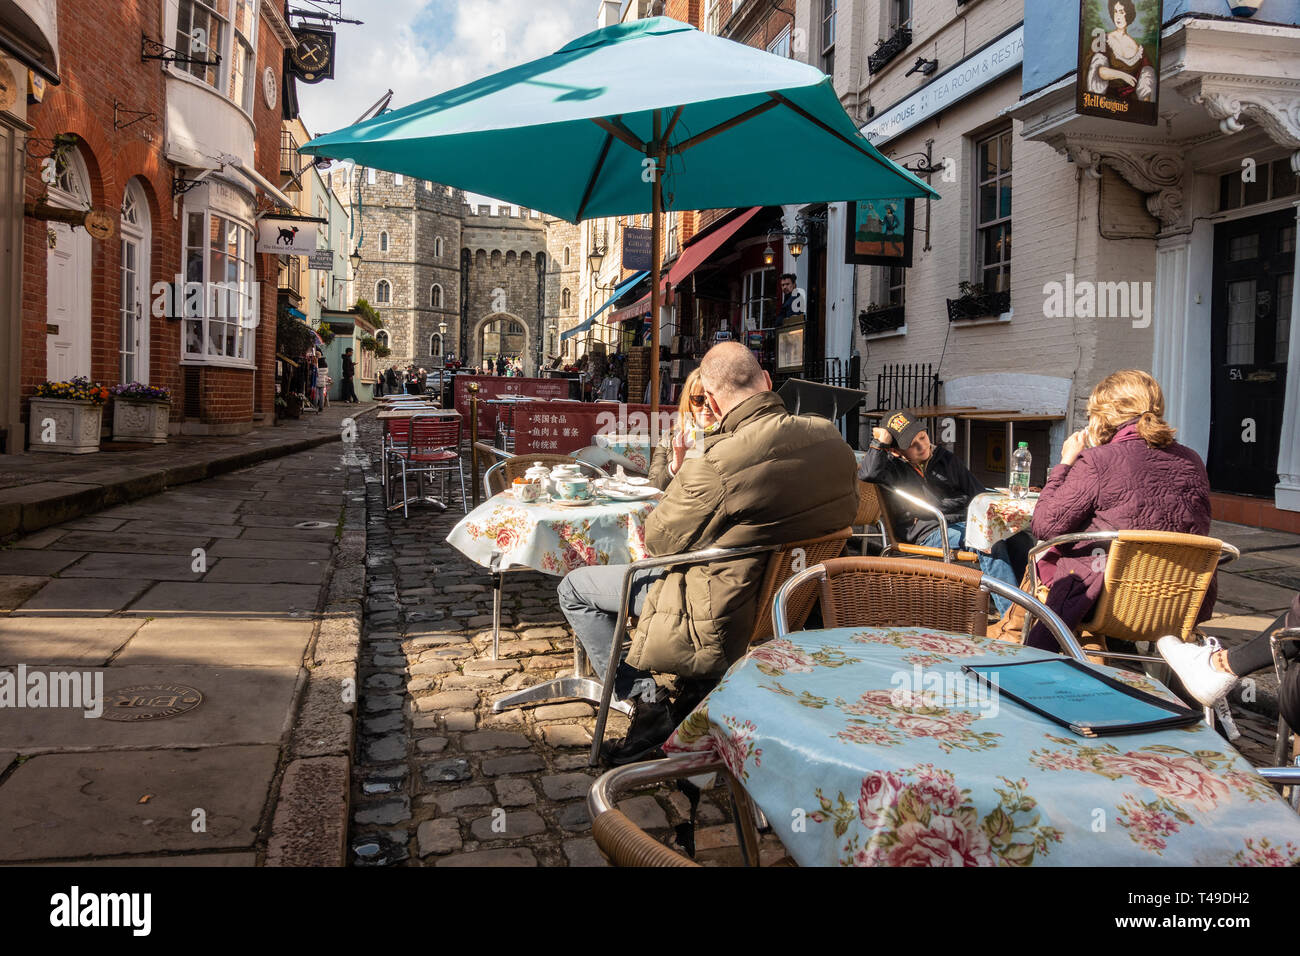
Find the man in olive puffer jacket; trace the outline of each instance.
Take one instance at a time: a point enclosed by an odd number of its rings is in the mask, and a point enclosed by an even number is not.
[[[846,529],[851,524],[858,505],[854,455],[832,423],[819,417],[789,415],[751,352],[739,343],[719,343],[704,358],[700,368],[708,401],[720,423],[718,432],[700,442],[701,456],[685,460],[665,496],[645,523],[646,545],[651,555],[666,555],[704,548],[790,543]],[[760,556],[640,574],[634,587],[633,612],[640,615],[628,659],[620,665],[616,697],[632,696],[632,684],[654,672],[677,675],[682,695],[674,714],[662,692],[651,702],[645,694],[634,696],[634,721],[625,746],[610,756],[616,762],[635,760],[665,740],[687,703],[696,702],[744,652],[756,613],[757,595],[767,560]],[[565,578],[559,589],[561,607],[600,675],[605,673],[613,640],[623,567],[579,567]]]

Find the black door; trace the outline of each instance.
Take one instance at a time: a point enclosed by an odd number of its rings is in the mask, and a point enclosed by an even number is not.
[[[1212,417],[1208,469],[1214,491],[1271,497],[1275,487],[1286,378],[1296,234],[1295,211],[1287,210],[1216,226],[1215,235],[1215,270],[1212,307]]]

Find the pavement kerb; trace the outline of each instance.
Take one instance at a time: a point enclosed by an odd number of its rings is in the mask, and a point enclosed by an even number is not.
[[[0,541],[28,534],[111,507],[159,493],[169,488],[214,477],[269,460],[294,454],[342,439],[339,433],[332,431],[287,442],[234,452],[205,461],[180,463],[155,468],[149,472],[132,475],[111,483],[83,486],[67,493],[50,495],[33,500],[0,503]]]
[[[346,856],[357,693],[357,677],[362,625],[362,600],[365,584],[366,516],[363,499],[360,507],[352,498],[365,493],[365,462],[349,452],[341,506],[342,526],[331,559],[323,606],[319,612],[306,666],[306,679],[298,694],[274,806],[265,860],[265,866],[345,866]]]

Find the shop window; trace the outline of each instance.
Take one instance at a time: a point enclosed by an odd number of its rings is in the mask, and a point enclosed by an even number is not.
[[[975,179],[976,205],[975,281],[988,293],[1010,291],[1012,212],[1012,131],[1007,129],[977,142]]]
[[[438,284],[434,284],[431,289],[430,298],[430,306],[435,309],[442,308],[443,304],[443,288]]]
[[[183,353],[185,361],[253,365],[257,321],[257,289],[253,233],[245,224],[210,210],[187,212],[184,241],[187,293],[198,283],[204,294],[187,294],[184,301]]]
[[[746,328],[755,329],[764,328],[768,323],[769,318],[775,314],[774,299],[779,290],[778,273],[776,269],[763,269],[745,273],[742,286],[743,304],[743,314]]]
[[[381,253],[385,253],[389,251],[389,234],[385,231],[381,231],[379,238],[379,250]]]
[[[387,279],[382,279],[377,282],[376,287],[375,300],[377,304],[389,304],[392,300],[392,294],[391,285]]]

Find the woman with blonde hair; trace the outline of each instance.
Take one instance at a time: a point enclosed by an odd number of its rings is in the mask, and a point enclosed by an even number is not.
[[[677,419],[672,429],[664,434],[653,454],[649,474],[651,484],[666,491],[687,457],[699,456],[698,442],[716,429],[718,423],[708,402],[701,380],[700,372],[697,368],[689,374],[683,386]]]
[[[1206,535],[1211,521],[1209,478],[1200,455],[1175,441],[1175,430],[1165,421],[1163,392],[1152,376],[1141,370],[1122,370],[1107,377],[1095,386],[1088,403],[1088,425],[1064,440],[1059,463],[1051,471],[1034,512],[1031,532],[1041,541],[1074,532],[1124,530],[1154,530]],[[1039,580],[1050,587],[1046,602],[1072,629],[1077,628],[1096,604],[1102,590],[1105,561],[1097,561],[1097,552],[1106,542],[1085,542],[1049,551],[1038,562]],[[1040,622],[1031,630],[1024,643],[1053,651],[1059,646]],[[1209,617],[1216,599],[1213,583],[1200,612],[1200,621]]]

